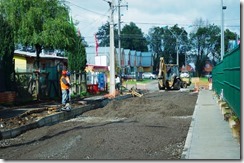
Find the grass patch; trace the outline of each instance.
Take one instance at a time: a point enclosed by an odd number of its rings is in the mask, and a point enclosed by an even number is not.
[[[199,80],[200,83],[206,83],[207,85],[208,81],[208,78],[204,77],[200,77]]]
[[[142,83],[143,84],[148,83],[152,81],[151,79],[144,79],[140,80],[130,80],[124,81],[124,83],[131,84]]]

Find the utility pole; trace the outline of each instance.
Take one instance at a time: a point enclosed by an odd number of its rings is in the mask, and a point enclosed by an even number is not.
[[[120,80],[120,86],[122,86],[122,79],[121,75],[122,77],[121,72],[122,74],[121,70],[122,66],[121,68],[121,17],[120,8],[126,6],[128,10],[128,4],[126,5],[121,5],[121,0],[118,0],[118,50],[119,48],[118,52],[119,50],[118,59],[119,74]],[[122,95],[122,90],[121,88],[123,87],[120,87],[120,92]]]
[[[228,7],[224,6],[223,5],[223,0],[221,0],[221,62],[223,60],[224,52],[224,48],[225,50],[224,45],[224,11],[222,10],[224,10]]]
[[[168,28],[167,26],[166,29],[168,29],[171,34],[175,37],[176,41],[176,54],[177,52],[176,56],[177,55],[176,59],[176,63],[179,67],[179,39],[183,33],[184,32],[184,28],[181,28],[182,32],[181,30],[180,36],[179,34],[178,36],[169,29]]]
[[[115,64],[114,47],[114,0],[110,1],[112,2],[109,2],[111,12],[110,23],[110,94],[115,96]]]
[[[176,46],[177,50],[176,48],[177,52],[177,60],[176,58],[177,62],[176,64],[179,66],[179,46],[178,41],[179,43],[178,39],[179,40],[177,36],[176,41]]]
[[[119,50],[118,59],[118,67],[121,68],[121,19],[120,6],[121,8],[120,4],[121,0],[118,0],[118,46]]]
[[[118,43],[119,53],[118,58],[119,62],[118,60],[118,66],[121,67],[121,17],[120,8],[122,7],[126,7],[128,11],[128,4],[124,5],[121,5],[121,0],[118,0]]]

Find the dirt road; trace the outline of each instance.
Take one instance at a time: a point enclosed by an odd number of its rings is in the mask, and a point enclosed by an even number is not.
[[[117,160],[136,160],[147,159],[151,160],[180,159],[188,131],[198,94],[194,93],[173,91],[169,92],[157,91],[146,94],[142,98],[136,97],[120,100],[112,101],[105,107],[87,112],[76,118],[51,126],[47,126],[31,130],[15,138],[2,140],[0,142],[0,158],[13,160],[30,159],[34,160],[43,159],[72,159],[83,160],[87,159],[98,160],[104,160],[108,159]]]

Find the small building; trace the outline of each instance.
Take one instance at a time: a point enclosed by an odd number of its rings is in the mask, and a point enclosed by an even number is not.
[[[143,72],[152,72],[153,70],[153,58],[152,54],[153,56],[152,52],[142,52],[141,55],[141,67],[143,68]]]
[[[99,47],[96,53],[96,48],[94,47],[86,47],[86,54],[87,64],[95,65],[108,66],[110,61],[109,62],[110,48],[108,47]]]
[[[124,63],[123,67],[124,71],[123,71],[125,75],[125,72],[131,72],[130,64],[128,63],[130,63],[129,58],[130,60],[130,54],[131,56],[130,51],[132,50],[128,49],[124,49]]]
[[[136,55],[136,51],[135,50],[131,50],[130,52],[129,63],[130,68],[130,72],[136,72],[137,70],[137,65],[136,62],[137,64],[136,59],[137,59]]]
[[[29,52],[17,50],[14,51],[15,70],[17,72],[33,72],[36,68],[36,53],[34,52]],[[56,54],[48,55],[50,54],[40,53],[40,59],[39,63],[40,67],[40,70],[44,70],[48,67],[53,67],[58,66],[61,70],[63,66],[67,66],[67,61],[68,63],[67,57],[65,57],[57,56]]]

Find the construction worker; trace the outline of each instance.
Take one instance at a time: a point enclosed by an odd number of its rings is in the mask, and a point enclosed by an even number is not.
[[[66,78],[67,74],[67,72],[68,71],[64,70],[62,71],[62,75],[60,79],[60,83],[62,94],[62,103],[63,107],[61,109],[63,112],[65,109],[65,105],[67,104],[68,100],[68,90],[70,86],[71,85],[67,82]]]
[[[115,75],[115,89],[119,91],[120,89],[120,79],[118,75]]]
[[[71,86],[70,75],[71,75],[69,71],[67,71],[66,80],[67,81],[69,85],[69,89],[67,90],[68,100],[69,104],[71,101]]]

